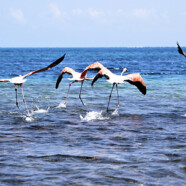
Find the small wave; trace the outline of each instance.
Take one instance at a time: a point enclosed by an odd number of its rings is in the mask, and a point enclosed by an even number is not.
[[[13,115],[17,115],[19,113],[16,111],[10,111],[9,113]]]
[[[149,72],[147,73],[141,73],[139,74],[146,75],[168,75],[181,74],[180,72]]]
[[[36,105],[37,110],[32,111],[35,113],[48,113],[49,109],[49,106],[47,110],[43,109],[41,109],[37,106]]]
[[[66,103],[65,105],[62,101],[56,108],[66,108]]]
[[[81,121],[86,121],[101,120],[106,120],[110,118],[108,117],[104,117],[102,114],[102,112],[98,112],[92,111],[91,112],[87,112],[84,118],[81,114],[80,117]]]
[[[186,117],[186,113],[181,116]]]

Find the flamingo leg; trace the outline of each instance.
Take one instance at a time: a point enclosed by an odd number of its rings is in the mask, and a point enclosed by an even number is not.
[[[19,110],[19,108],[17,98],[17,87],[15,86],[16,99],[16,105]]]
[[[75,82],[77,81],[72,81],[74,82],[69,83],[69,86],[66,98],[64,103],[66,106],[66,103],[68,96],[71,85]]]
[[[118,107],[120,107],[120,104],[118,91],[118,84],[116,84],[117,91],[118,103]]]
[[[30,116],[29,110],[28,110],[25,98],[24,98],[23,85],[21,84],[22,95],[23,97],[23,101],[25,105],[26,111],[27,109],[28,116]]]
[[[115,83],[113,83],[113,84],[109,98],[109,100],[107,108],[107,113],[108,111],[109,106],[112,93]]]
[[[82,85],[83,87],[84,79],[81,83],[80,93],[79,94],[79,98],[84,106],[85,106],[81,97]]]

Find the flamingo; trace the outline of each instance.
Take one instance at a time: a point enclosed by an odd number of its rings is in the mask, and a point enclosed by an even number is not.
[[[67,100],[70,88],[73,83],[77,82],[81,82],[81,86],[79,95],[79,99],[80,99],[83,105],[84,105],[83,101],[81,97],[82,85],[83,87],[84,80],[89,80],[87,81],[94,79],[92,78],[87,78],[87,72],[81,73],[77,72],[71,68],[69,67],[65,67],[61,72],[57,80],[56,85],[56,89],[58,89],[60,83],[63,77],[63,75],[67,73],[68,74],[72,75],[72,78],[68,78],[69,80],[73,80],[71,81],[73,82],[69,83],[69,87],[68,89],[66,98],[64,102],[64,105],[66,105]]]
[[[102,63],[97,62],[90,65],[85,69],[83,73],[85,73],[89,70],[94,70],[94,69],[98,70],[99,69],[98,73],[97,73],[92,82],[91,84],[92,88],[94,84],[99,78],[106,77],[108,82],[113,84],[109,98],[107,109],[107,113],[108,111],[108,110],[112,93],[114,86],[116,85],[118,101],[118,107],[120,107],[119,95],[118,92],[118,84],[124,83],[125,81],[130,83],[130,84],[134,85],[138,88],[141,93],[145,95],[146,93],[146,86],[144,81],[139,73],[135,73],[129,74],[125,76],[123,76],[123,73],[127,72],[127,70],[125,67],[123,70],[121,74],[122,75],[118,75],[114,74],[108,69],[101,64]]]
[[[186,55],[183,51],[178,42],[177,41],[178,52],[182,55],[186,57]]]
[[[25,105],[26,111],[27,109],[28,116],[30,116],[30,114],[27,106],[26,101],[24,97],[23,87],[23,83],[27,82],[26,81],[26,79],[25,78],[32,75],[36,73],[42,72],[50,69],[54,67],[60,63],[61,62],[62,62],[65,56],[65,53],[64,55],[48,66],[44,68],[37,70],[32,71],[28,73],[27,74],[22,76],[23,75],[20,75],[16,77],[9,79],[0,79],[0,82],[9,82],[14,84],[15,85],[16,99],[16,106],[19,108],[17,100],[17,86],[20,86],[22,91],[23,101]]]

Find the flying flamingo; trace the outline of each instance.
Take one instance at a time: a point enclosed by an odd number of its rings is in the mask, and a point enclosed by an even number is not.
[[[178,52],[182,55],[186,57],[186,55],[181,48],[178,42],[177,41]]]
[[[56,89],[57,89],[62,79],[64,74],[66,73],[72,75],[72,78],[68,78],[69,80],[73,80],[71,81],[73,82],[69,83],[69,86],[66,98],[64,102],[65,106],[66,104],[66,103],[68,96],[71,85],[76,82],[81,82],[81,86],[79,95],[79,99],[80,99],[83,105],[84,105],[83,101],[81,97],[82,85],[83,87],[84,80],[91,80],[94,78],[87,78],[87,72],[81,73],[77,72],[71,68],[69,67],[65,67],[61,72],[57,80],[56,85]]]
[[[96,69],[96,70],[100,69],[97,74],[94,78],[91,85],[93,86],[93,85],[99,78],[106,77],[108,82],[113,84],[109,98],[107,109],[108,112],[108,110],[112,93],[114,87],[116,84],[117,91],[118,103],[118,107],[120,106],[118,90],[118,84],[123,83],[126,81],[133,85],[135,85],[139,90],[141,92],[145,95],[146,93],[146,86],[144,81],[140,75],[139,73],[134,73],[124,76],[123,77],[123,73],[127,72],[127,70],[125,67],[123,70],[121,74],[122,75],[118,75],[114,74],[100,63],[98,62],[97,62],[90,65],[85,69],[83,73],[85,73],[89,70],[92,70]]]
[[[17,86],[20,86],[22,91],[23,101],[25,105],[26,111],[27,109],[28,116],[30,116],[30,114],[26,104],[26,101],[24,97],[23,87],[23,83],[27,81],[26,80],[25,78],[32,75],[36,73],[42,72],[50,69],[54,67],[60,63],[61,62],[62,62],[65,56],[65,53],[64,55],[48,66],[44,68],[37,70],[32,71],[25,75],[24,76],[20,75],[16,77],[9,79],[0,79],[0,82],[9,82],[14,84],[15,85],[16,99],[16,106],[19,108],[17,100]]]

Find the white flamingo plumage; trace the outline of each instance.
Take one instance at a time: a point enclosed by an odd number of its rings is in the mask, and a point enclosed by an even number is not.
[[[118,101],[118,107],[120,106],[118,90],[118,84],[124,83],[125,81],[130,83],[131,84],[136,86],[139,90],[141,92],[145,95],[146,93],[146,87],[145,83],[143,79],[139,73],[135,73],[129,74],[125,76],[123,76],[123,72],[124,74],[127,70],[128,69],[124,68],[121,74],[122,75],[118,75],[114,74],[108,69],[101,64],[102,63],[97,62],[90,65],[85,69],[83,73],[85,73],[89,70],[95,70],[93,69],[99,70],[95,77],[94,78],[91,85],[93,86],[93,85],[99,78],[106,77],[108,82],[113,84],[109,98],[107,109],[108,112],[108,110],[112,93],[114,86],[116,85]]]
[[[30,115],[30,114],[26,104],[26,101],[24,97],[23,87],[23,83],[27,81],[26,80],[25,78],[32,75],[36,73],[42,72],[50,69],[54,67],[60,63],[61,62],[62,62],[65,56],[65,53],[64,55],[48,66],[44,68],[37,70],[32,71],[28,73],[27,74],[22,76],[23,75],[20,75],[16,77],[9,79],[0,79],[0,82],[9,82],[14,84],[15,85],[16,99],[16,106],[19,108],[17,100],[17,86],[20,86],[22,90],[23,101],[25,105],[28,115],[29,117]]]
[[[73,82],[69,83],[69,86],[66,98],[64,102],[65,106],[66,104],[66,103],[68,96],[71,85],[76,82],[81,82],[81,86],[79,95],[79,99],[80,99],[83,105],[84,105],[83,101],[81,97],[82,85],[83,87],[84,80],[89,80],[87,81],[94,79],[92,78],[87,78],[87,73],[85,72],[86,73],[81,73],[77,72],[71,68],[69,67],[65,67],[61,72],[57,80],[56,85],[56,89],[58,88],[61,81],[63,77],[63,75],[67,73],[68,74],[72,75],[72,78],[68,78],[69,80],[73,80],[71,81]]]

